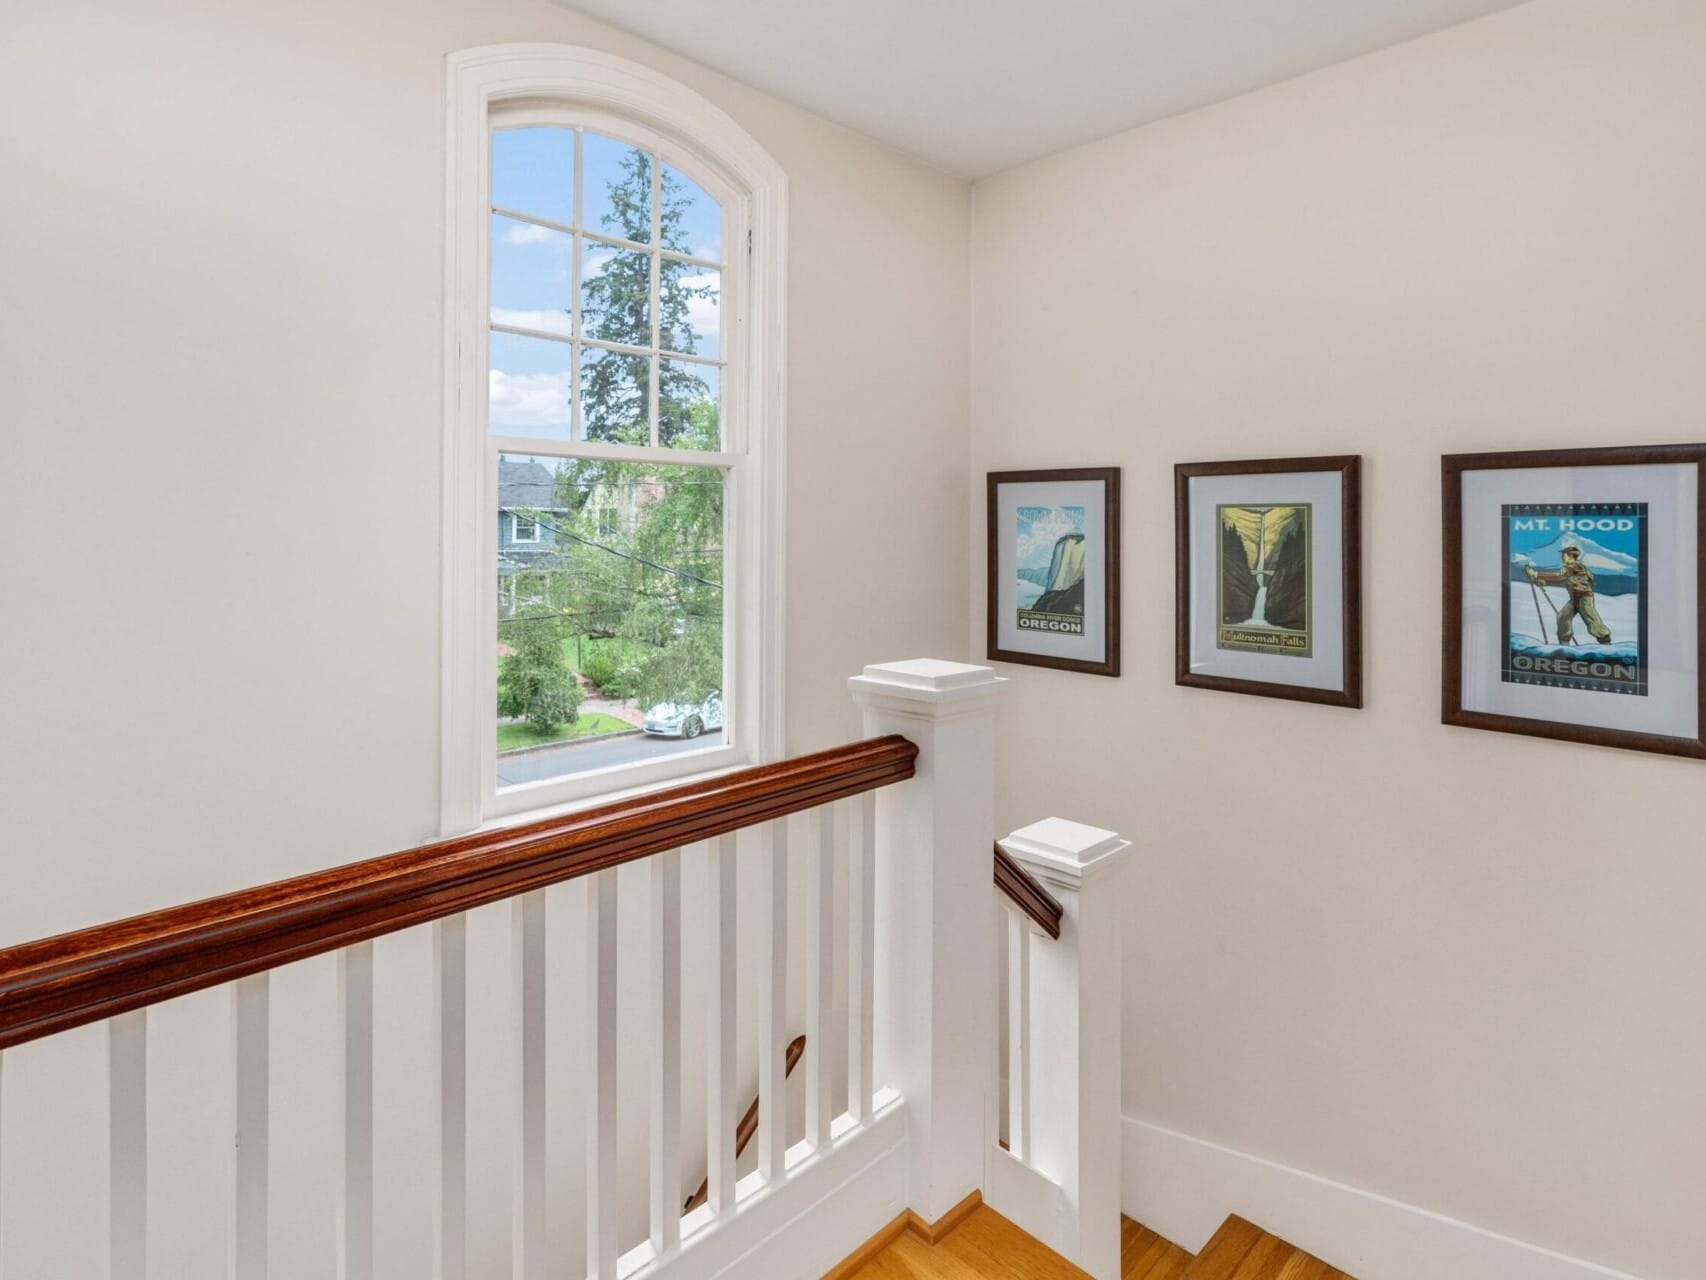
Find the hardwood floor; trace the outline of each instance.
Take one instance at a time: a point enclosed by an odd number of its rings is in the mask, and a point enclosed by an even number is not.
[[[1180,1280],[1354,1280],[1350,1276],[1234,1215],[1228,1218]]]
[[[832,1272],[837,1280],[1089,1280],[1088,1276],[986,1206],[979,1205],[933,1244],[911,1231],[902,1230],[851,1270]],[[1121,1266],[1122,1280],[1354,1280],[1344,1273],[1232,1215],[1196,1257],[1128,1218],[1122,1219]]]
[[[1181,1280],[1194,1259],[1188,1252],[1131,1219],[1122,1217],[1121,1270],[1123,1280]]]

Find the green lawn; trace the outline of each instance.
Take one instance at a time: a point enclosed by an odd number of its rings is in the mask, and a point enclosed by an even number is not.
[[[499,724],[497,731],[497,748],[501,752],[627,730],[633,726],[613,716],[598,712],[583,712],[574,724],[559,726],[549,733],[541,732],[525,722]]]

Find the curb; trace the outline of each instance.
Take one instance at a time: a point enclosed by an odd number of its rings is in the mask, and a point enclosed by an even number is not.
[[[643,735],[644,731],[640,727],[630,729],[567,739],[555,742],[497,752],[500,759],[537,753],[543,751],[554,750],[567,746]]]

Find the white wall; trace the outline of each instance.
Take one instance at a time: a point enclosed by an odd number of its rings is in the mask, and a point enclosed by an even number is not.
[[[5,445],[0,481],[0,945],[416,844],[437,835],[443,56],[462,47],[523,39],[592,44],[675,75],[731,113],[777,158],[791,179],[788,483],[788,749],[806,751],[859,735],[844,679],[870,661],[963,653],[967,588],[968,188],[962,182],[545,0],[24,0],[6,5],[0,52],[0,413]],[[99,1037],[83,1032],[8,1055],[1,1199],[14,1221],[34,1221],[63,1253],[58,1274],[90,1274],[98,1250],[100,1130],[68,1135],[104,1089]],[[331,961],[286,970],[275,984],[275,1177],[301,1185],[274,1203],[274,1261],[287,1275],[329,1273],[332,1151],[331,1112]],[[154,1263],[177,1278],[186,1240],[222,1241],[224,1214],[190,1196],[192,1164],[216,1177],[230,1137],[221,1131],[222,993],[161,1013],[154,1042],[162,1250]],[[429,952],[421,930],[381,943],[380,1154],[405,1173],[382,1193],[380,1243],[399,1276],[424,1274]],[[576,1053],[578,887],[553,892],[553,1090],[571,1114],[553,1134],[554,1242],[562,1259],[579,1247]],[[499,1092],[508,1067],[507,913],[498,908],[474,922],[475,1076]],[[475,1111],[475,1254],[498,1272],[507,1228],[507,1117]],[[5,1243],[14,1268],[30,1262],[21,1227]],[[639,1085],[624,1092],[625,1116],[645,1114]],[[683,1156],[690,1175],[703,1149],[689,1131]]]
[[[1117,464],[1125,468],[1125,675],[1119,682],[1019,667],[1003,720],[1001,830],[1054,812],[1130,834],[1140,845],[1126,937],[1125,1102],[1128,1115],[1578,1256],[1669,1280],[1706,1275],[1706,937],[1705,776],[1694,763],[1439,726],[1439,454],[1459,450],[1647,443],[1706,438],[1706,12],[1696,0],[1542,0],[1516,10],[1046,160],[977,185],[974,199],[973,494],[990,468]],[[1368,709],[1358,713],[1173,686],[1171,466],[1178,461],[1343,452],[1365,455]],[[969,634],[982,651],[981,566]]]

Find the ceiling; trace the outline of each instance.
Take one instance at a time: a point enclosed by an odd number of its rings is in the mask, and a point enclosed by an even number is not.
[[[1074,145],[1239,94],[1516,4],[1523,0],[1053,0],[1052,4],[1008,0],[565,0],[578,9],[967,178],[981,177]]]

